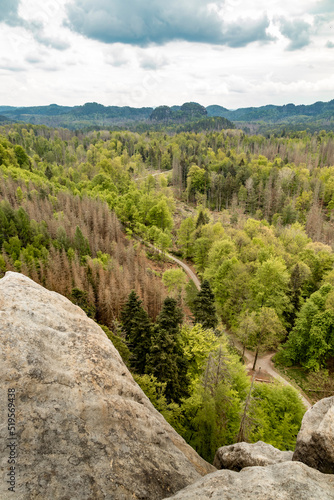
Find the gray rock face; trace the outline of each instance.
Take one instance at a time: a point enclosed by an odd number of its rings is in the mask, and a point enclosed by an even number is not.
[[[255,466],[265,466],[287,461],[292,460],[293,452],[287,451],[281,451],[272,446],[261,441],[256,442],[252,444],[243,442],[219,448],[215,456],[213,464],[218,469],[228,469],[237,472],[246,467]]]
[[[196,454],[155,409],[133,379],[115,348],[102,331],[83,311],[61,295],[48,291],[23,275],[9,272],[0,282],[0,496],[1,500],[81,500],[161,499],[170,495],[215,469]],[[15,484],[15,494],[10,491],[11,482]]]
[[[170,500],[202,500],[206,499],[215,500],[313,500],[334,500],[334,477],[323,474],[299,462],[285,462],[265,467],[248,467],[239,472],[235,472],[227,470],[221,470],[208,475],[172,496]]]
[[[300,431],[297,437],[297,441],[295,451],[293,455],[293,460],[302,462],[322,472],[329,474],[334,474],[334,396],[320,400],[312,408],[307,411],[303,419]]]

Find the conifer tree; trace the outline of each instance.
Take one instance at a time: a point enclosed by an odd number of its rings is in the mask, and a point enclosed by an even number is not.
[[[130,359],[131,366],[137,373],[141,374],[145,373],[147,355],[150,350],[151,344],[152,326],[148,315],[142,306],[142,302],[133,290],[129,295],[128,300],[121,312],[121,320],[128,344],[133,356]]]
[[[204,280],[201,286],[201,290],[198,292],[197,296],[194,301],[193,310],[194,318],[196,323],[202,324],[203,328],[216,328],[218,321],[216,313],[214,295],[211,290],[210,283],[206,280]]]
[[[209,218],[207,214],[201,209],[200,208],[196,222],[196,229],[200,228],[203,225],[208,224],[209,220]]]
[[[175,299],[167,297],[164,302],[163,307],[159,315],[153,332],[150,353],[147,359],[146,371],[156,377],[161,382],[166,382],[166,395],[167,401],[171,401],[180,402],[181,398],[188,395],[188,388],[189,382],[187,376],[187,362],[180,345],[179,334],[179,327],[181,323],[183,315]]]
[[[76,228],[74,240],[74,245],[79,254],[81,258],[85,256],[86,255],[91,255],[91,251],[89,246],[88,239],[84,237],[82,232],[78,225]]]

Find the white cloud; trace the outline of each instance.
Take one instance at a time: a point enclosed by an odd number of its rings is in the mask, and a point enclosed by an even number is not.
[[[181,104],[187,101],[197,101],[204,105],[217,104],[230,108],[292,102],[309,104],[318,100],[329,100],[333,98],[333,76],[332,65],[334,41],[332,23],[334,2],[311,0],[254,0],[250,2],[246,0],[189,0],[151,1],[87,0],[0,0],[0,70],[1,74],[0,105],[40,105],[55,102],[68,105],[82,104],[88,101],[96,101],[108,105],[154,106],[162,104]],[[71,29],[64,24],[69,14],[72,23]]]
[[[255,19],[243,18],[238,19],[231,23],[226,23],[217,13],[222,2],[216,3],[216,9],[210,0],[168,0],[152,0],[148,2],[139,2],[135,0],[115,0],[111,2],[107,0],[77,0],[67,5],[68,23],[72,30],[85,36],[106,43],[121,43],[145,47],[153,44],[162,45],[171,41],[180,40],[191,42],[225,45],[234,47],[245,46],[255,41],[272,41],[266,32],[269,22],[266,16],[259,16]]]

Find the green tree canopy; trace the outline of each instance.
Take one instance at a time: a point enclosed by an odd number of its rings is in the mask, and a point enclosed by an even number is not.
[[[205,329],[210,328],[214,328],[217,326],[218,322],[215,305],[215,299],[208,280],[204,280],[198,293],[194,301],[193,308],[194,319],[195,323],[200,323]]]
[[[291,364],[300,363],[308,369],[318,371],[321,367],[325,367],[325,363],[327,359],[334,356],[334,290],[333,286],[329,284],[325,284],[316,292],[310,296],[302,307],[296,321],[295,326],[291,332],[283,352],[280,356],[286,363]]]

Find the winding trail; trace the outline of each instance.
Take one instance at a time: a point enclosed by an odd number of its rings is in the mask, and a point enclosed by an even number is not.
[[[257,363],[257,373],[260,377],[260,373],[266,374],[277,380],[283,384],[291,387],[296,390],[306,409],[310,409],[312,405],[303,393],[299,387],[296,387],[283,377],[275,370],[272,358],[276,352],[268,352],[263,355],[258,356]],[[197,276],[187,264],[170,254],[163,252],[152,244],[145,242],[140,238],[136,237],[144,243],[175,262],[182,267],[189,277],[194,283],[197,289],[200,290],[200,282]],[[248,370],[252,370],[255,356],[252,352],[246,349],[244,352],[244,357],[245,365]],[[243,350],[243,347],[241,343],[232,336],[230,335],[233,344],[242,354]]]
[[[283,384],[291,387],[297,390],[298,394],[304,405],[308,410],[312,405],[302,392],[300,388],[293,386],[288,380],[283,377],[275,370],[274,365],[272,361],[272,357],[274,356],[275,352],[268,352],[258,357],[257,361],[256,370],[257,374],[264,373],[269,375]],[[254,353],[246,349],[244,353],[244,357],[245,365],[248,370],[252,370],[255,357]],[[233,341],[233,345],[242,353],[243,347],[241,343],[232,336]]]
[[[199,289],[200,291],[200,282],[198,278],[194,272],[193,272],[189,266],[182,261],[178,259],[170,254],[165,254],[168,258],[172,260],[182,267],[191,280],[193,281],[198,291]]]
[[[141,238],[137,236],[134,236],[136,239],[149,246],[158,252],[177,263],[180,267],[181,266],[189,277],[194,283],[198,291],[199,290],[201,286],[200,281],[196,275],[188,265],[179,259],[168,253],[164,252],[150,243],[145,241]]]
[[[269,375],[283,384],[291,387],[297,390],[298,394],[304,405],[308,410],[312,405],[302,392],[301,389],[296,387],[283,377],[275,370],[272,358],[276,352],[270,352],[258,357],[257,362],[257,368],[258,372],[265,373]],[[193,281],[197,289],[200,290],[200,281],[196,275],[186,263],[169,254],[164,254],[169,258],[175,262],[183,268],[187,274]],[[247,369],[251,370],[253,366],[255,355],[250,351],[246,349],[244,353],[245,365]],[[233,338],[233,345],[241,352],[244,350],[240,342]],[[152,245],[152,247],[162,253],[161,251]]]

